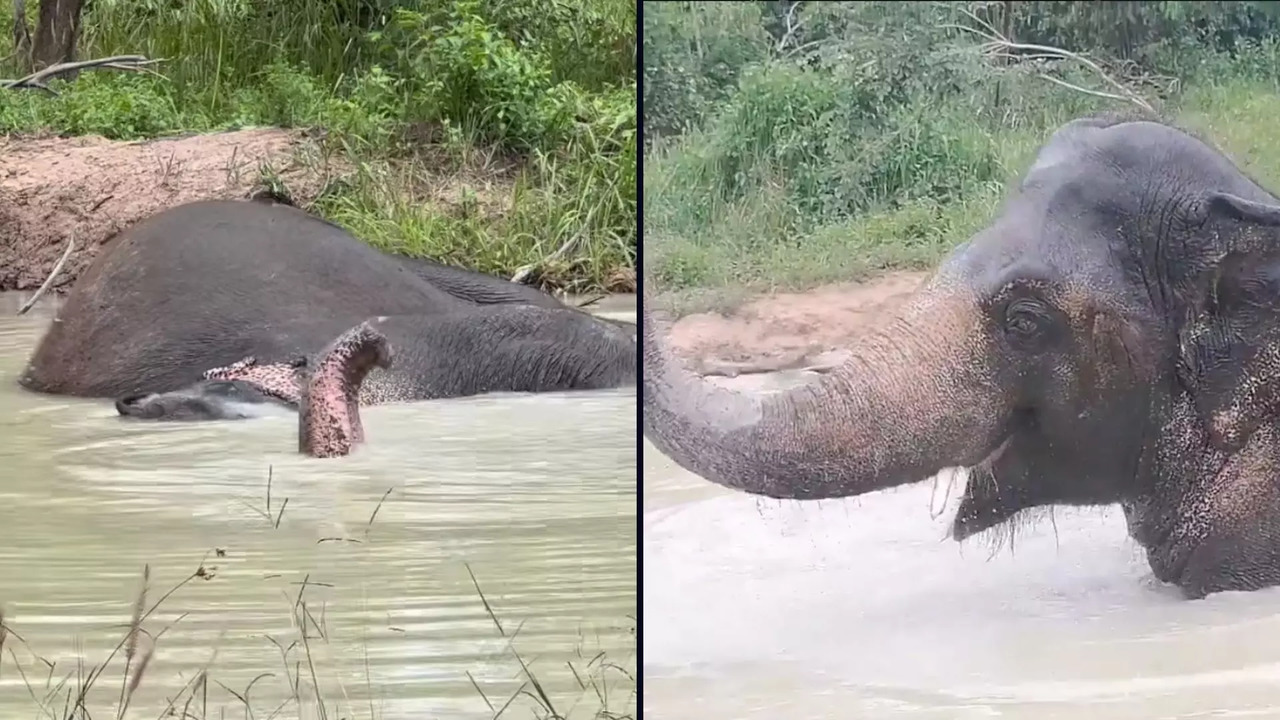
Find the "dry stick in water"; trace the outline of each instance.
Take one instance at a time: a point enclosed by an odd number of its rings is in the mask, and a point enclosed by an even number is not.
[[[17,314],[19,316],[26,314],[35,304],[48,290],[51,286],[75,248],[75,238],[72,234],[68,239],[68,244],[63,254],[52,270],[50,274],[44,282],[31,298],[20,308]]]

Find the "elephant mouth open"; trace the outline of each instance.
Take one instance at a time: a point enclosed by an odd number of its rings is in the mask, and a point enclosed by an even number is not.
[[[1028,506],[1024,493],[1017,482],[1000,482],[1006,478],[1011,480],[1021,475],[1019,453],[1014,447],[1023,445],[1037,427],[1034,411],[1025,409],[1013,413],[1000,440],[991,451],[977,463],[968,467],[964,493],[952,523],[950,534],[955,541],[965,540],[1011,519]]]

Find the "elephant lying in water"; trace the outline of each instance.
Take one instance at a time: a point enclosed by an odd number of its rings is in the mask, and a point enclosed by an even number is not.
[[[425,261],[395,258],[364,244],[339,227],[287,205],[255,201],[202,201],[167,209],[119,233],[80,277],[19,380],[24,387],[38,392],[119,399],[129,408],[145,395],[190,392],[205,371],[253,356],[269,364],[315,353],[337,335],[370,317],[393,316],[390,341],[405,351],[398,396],[406,398],[453,397],[503,390],[540,392],[634,385],[637,362],[634,325],[601,319],[565,306],[545,293],[481,274]],[[249,387],[225,384],[197,387],[197,396],[235,402],[260,400]]]
[[[550,309],[532,306],[489,307],[435,316],[389,316],[368,321],[395,348],[396,368],[374,368],[358,394],[360,404],[448,398],[480,392],[545,392],[570,387],[578,389],[605,389],[635,383],[635,349],[628,332],[611,324],[582,322],[583,314],[569,309]],[[298,407],[299,383],[296,375],[306,364],[300,356],[267,362],[250,355],[224,367],[207,369],[198,382],[172,392],[135,394],[116,401],[119,414],[134,418],[174,420],[236,419],[258,415],[265,403]]]
[[[951,531],[959,541],[1042,506],[1120,504],[1158,579],[1177,584],[1187,597],[1280,585],[1280,426],[1259,414],[1255,430],[1225,444],[1214,438],[1202,409],[1215,403],[1203,394],[1222,370],[1263,386],[1229,334],[1203,333],[1186,348],[1196,323],[1250,323],[1239,307],[1224,317],[1205,304],[1206,277],[1230,276],[1231,262],[1247,268],[1280,251],[1280,201],[1207,144],[1165,123],[1116,117],[1091,117],[1068,123],[1054,132],[990,225],[954,250],[886,330],[861,338],[842,367],[803,387],[763,397],[731,392],[695,376],[667,352],[645,309],[643,419],[646,436],[681,466],[719,484],[774,498],[811,499],[852,496],[925,479],[946,467],[967,466],[971,474]],[[1253,315],[1257,328],[1271,334],[1280,326],[1280,314]],[[1196,355],[1221,359],[1221,364],[1188,373]]]

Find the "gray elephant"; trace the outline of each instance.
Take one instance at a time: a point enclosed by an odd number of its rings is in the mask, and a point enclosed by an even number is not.
[[[799,500],[852,496],[925,479],[945,467],[969,467],[970,478],[952,527],[952,536],[960,541],[1040,506],[1120,504],[1158,579],[1178,585],[1187,597],[1280,584],[1280,432],[1264,421],[1236,451],[1216,446],[1179,371],[1186,332],[1203,301],[1205,282],[1234,254],[1251,260],[1280,247],[1280,201],[1206,143],[1166,123],[1105,115],[1070,122],[1053,133],[991,224],[954,250],[887,328],[857,341],[846,364],[808,385],[764,397],[731,392],[697,377],[666,351],[646,308],[644,328],[643,427],[656,446],[685,468],[709,480],[750,493]]]
[[[574,310],[523,305],[481,308],[439,315],[387,316],[367,321],[396,350],[395,368],[373,368],[358,394],[360,405],[428,399],[440,399],[492,392],[543,392],[564,389],[606,389],[635,384],[636,356],[633,334],[610,323],[583,322],[584,314]],[[257,356],[248,356],[226,366],[206,369],[198,382],[171,392],[134,394],[115,401],[120,415],[140,419],[173,420],[238,419],[257,416],[273,405],[298,408],[303,371],[311,364],[304,355],[267,363]]]
[[[599,318],[565,305],[545,293],[483,274],[378,252],[335,225],[284,204],[259,201],[201,201],[167,209],[119,233],[78,279],[54,322],[34,352],[19,382],[37,392],[118,399],[126,410],[137,406],[140,398],[177,392],[166,405],[176,408],[155,417],[233,417],[253,414],[245,409],[269,400],[251,386],[236,382],[206,383],[201,374],[252,356],[267,365],[314,355],[337,335],[371,317],[392,316],[390,342],[405,352],[397,398],[453,397],[502,390],[540,392],[634,385],[637,361],[635,325]],[[175,410],[187,398],[185,412]]]

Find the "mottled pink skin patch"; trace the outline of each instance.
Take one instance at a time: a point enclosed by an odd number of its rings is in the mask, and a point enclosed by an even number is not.
[[[390,368],[392,361],[391,349],[385,337],[366,322],[344,333],[322,353],[304,387],[299,408],[300,427],[299,436],[300,451],[313,457],[322,458],[345,456],[364,439],[358,399],[361,385],[372,367]]]
[[[295,406],[300,404],[301,382],[299,375],[301,363],[276,363],[265,365],[259,365],[254,357],[250,356],[225,367],[209,369],[203,373],[203,379],[210,380],[243,381],[252,384],[265,394]]]

